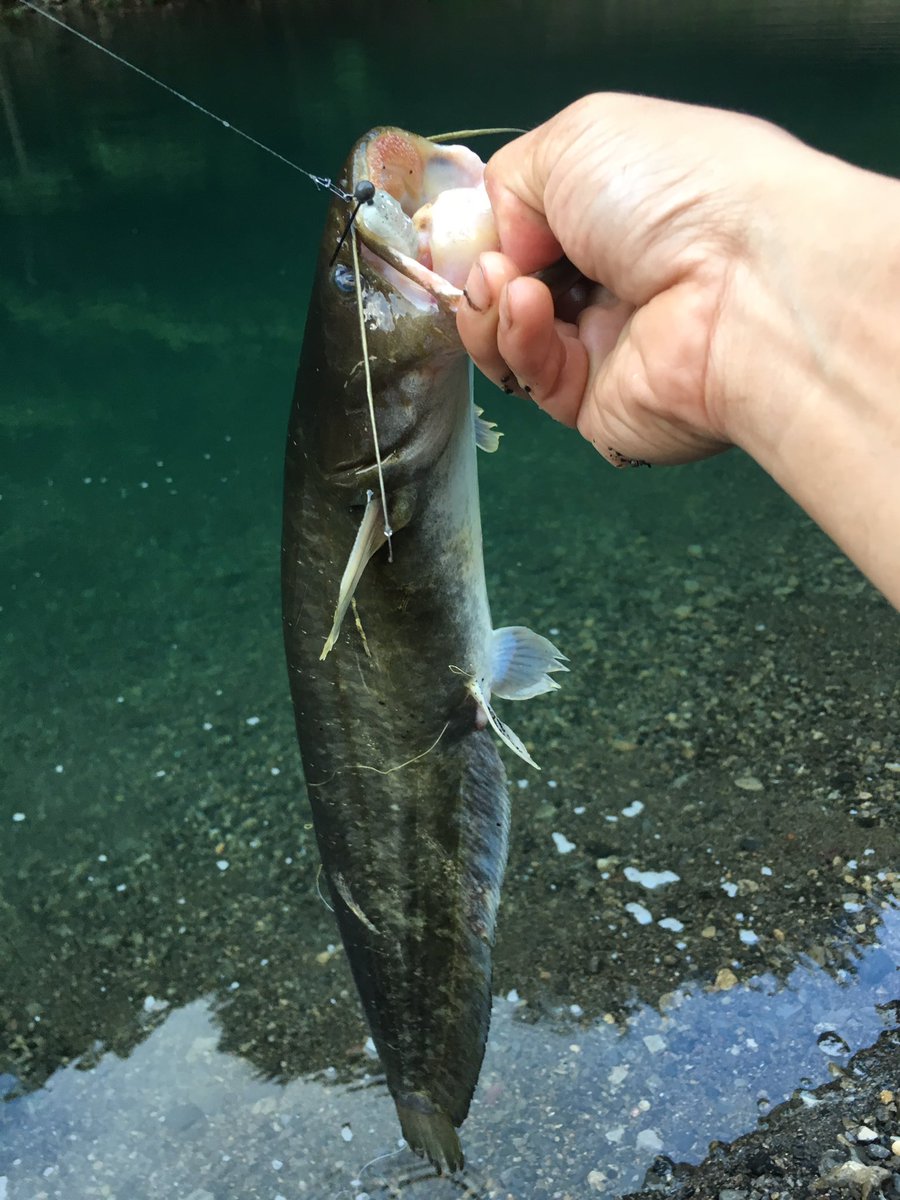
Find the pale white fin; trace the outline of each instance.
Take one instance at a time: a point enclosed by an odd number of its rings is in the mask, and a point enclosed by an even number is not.
[[[496,423],[485,420],[483,416],[483,409],[475,405],[474,410],[474,418],[476,446],[487,453],[492,453],[498,450],[500,439],[504,435],[496,428]]]
[[[333,624],[319,659],[324,660],[335,644],[339,634],[342,622],[367,564],[373,555],[386,541],[384,514],[380,499],[369,490],[366,508],[341,580]]]
[[[335,888],[351,912],[372,932],[379,936],[380,932],[354,900],[342,875],[336,872],[332,877]]]
[[[569,670],[564,664],[565,658],[552,642],[524,626],[502,627],[493,631],[491,650],[491,694],[513,700],[524,700],[557,689],[560,685],[550,677],[550,673]]]
[[[491,728],[509,749],[535,769],[540,770],[539,766],[532,758],[521,739],[499,718],[492,708],[480,683],[476,679],[471,679],[468,686],[470,692],[484,712]]]

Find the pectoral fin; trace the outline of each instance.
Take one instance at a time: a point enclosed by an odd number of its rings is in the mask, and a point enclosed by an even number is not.
[[[491,656],[491,694],[513,700],[524,700],[556,689],[560,686],[549,674],[569,670],[564,664],[565,656],[547,639],[524,626],[512,626],[494,630],[492,635]]]
[[[369,491],[367,504],[340,583],[339,594],[332,627],[320,656],[320,661],[325,659],[335,644],[344,618],[366,566],[373,555],[386,541],[384,512],[380,499]]]
[[[532,758],[521,739],[500,719],[491,707],[481,683],[475,679],[471,679],[468,684],[469,690],[483,711],[491,728],[509,749],[531,766],[539,770],[539,766]]]
[[[496,423],[485,420],[483,416],[483,409],[474,405],[474,417],[476,446],[485,452],[492,453],[498,449],[500,439],[503,435],[496,427]]]

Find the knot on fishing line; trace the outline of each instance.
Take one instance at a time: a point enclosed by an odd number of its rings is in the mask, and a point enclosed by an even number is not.
[[[352,198],[356,200],[356,205],[339,239],[338,243],[330,261],[329,266],[333,265],[363,204],[372,204],[376,193],[376,187],[370,180],[360,180],[355,186]]]

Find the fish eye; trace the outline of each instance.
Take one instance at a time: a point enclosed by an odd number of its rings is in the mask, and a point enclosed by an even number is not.
[[[342,264],[338,264],[334,269],[332,277],[335,285],[340,292],[344,294],[351,294],[355,292],[356,284],[354,272],[349,268]]]

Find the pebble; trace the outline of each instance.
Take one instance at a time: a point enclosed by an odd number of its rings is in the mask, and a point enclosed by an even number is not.
[[[863,1125],[856,1130],[856,1136],[858,1141],[862,1143],[875,1142],[878,1137],[878,1133],[870,1127]]]
[[[659,920],[658,924],[661,928],[675,932],[679,932],[683,931],[684,927],[683,923],[676,918],[672,917],[667,917]]]
[[[670,870],[658,871],[642,871],[634,867],[629,866],[624,869],[625,878],[630,882],[637,883],[650,890],[674,882],[680,881],[680,876]]]
[[[663,1146],[662,1140],[657,1132],[652,1129],[644,1129],[639,1132],[636,1139],[636,1144],[639,1149],[646,1150],[656,1153],[662,1150]]]
[[[755,792],[763,791],[763,785],[759,779],[750,775],[735,778],[735,785],[743,790]]]
[[[576,848],[576,844],[568,839],[562,833],[556,832],[552,832],[551,836],[559,854],[568,854]]]
[[[629,902],[624,907],[635,919],[639,924],[644,925],[652,923],[653,919],[652,915],[646,907],[636,902]]]
[[[731,969],[726,967],[719,970],[716,976],[714,986],[714,990],[729,990],[738,984],[738,980],[735,974]]]
[[[635,800],[629,805],[621,810],[622,815],[629,818],[639,815],[644,810],[644,803],[638,800]]]

